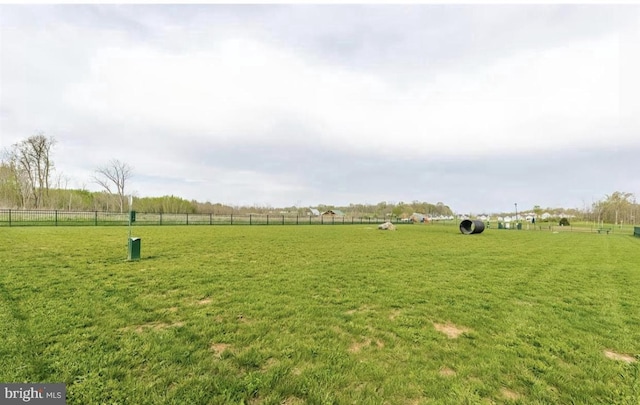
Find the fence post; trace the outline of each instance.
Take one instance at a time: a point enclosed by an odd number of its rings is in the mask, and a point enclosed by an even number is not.
[[[161,211],[159,214],[159,224],[162,225],[162,222],[163,214]]]
[[[250,214],[249,217],[250,221],[249,222],[250,225],[252,225],[252,214]]]
[[[212,222],[212,213],[209,213],[210,225],[214,224]]]
[[[55,210],[54,213],[54,217],[55,219],[54,218],[55,226],[59,225],[58,224],[58,210]]]
[[[285,219],[283,214],[282,219],[282,225],[286,224],[285,223]]]
[[[233,214],[231,214],[230,219],[230,224],[233,225]]]
[[[187,212],[186,215],[186,225],[189,225],[189,217]]]
[[[97,211],[98,210],[94,211],[94,226],[97,226]]]
[[[11,209],[9,209],[9,227],[11,227],[11,218],[12,220],[11,213]]]
[[[267,213],[266,220],[267,225],[269,225],[269,216]]]
[[[296,225],[300,224],[298,223],[299,217],[300,216],[296,215]]]

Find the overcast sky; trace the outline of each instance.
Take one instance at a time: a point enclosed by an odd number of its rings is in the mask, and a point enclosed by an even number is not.
[[[501,212],[538,206],[583,208],[617,190],[640,195],[640,5],[304,5],[0,5],[0,150],[39,132],[58,140],[52,156],[58,173],[68,180],[67,187],[99,190],[90,178],[97,167],[117,158],[135,168],[128,190],[138,196],[174,195],[189,199],[238,205],[305,206],[409,201],[443,202],[459,213]]]

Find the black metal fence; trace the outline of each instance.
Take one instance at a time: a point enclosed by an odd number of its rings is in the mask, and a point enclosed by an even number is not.
[[[223,215],[219,214],[149,213],[136,212],[135,225],[306,225],[378,224],[387,221],[398,223],[401,219],[393,218],[361,217],[331,216],[302,216],[262,214],[233,214]],[[24,210],[0,209],[0,226],[84,226],[129,225],[129,212],[121,213],[94,211],[79,212],[75,211],[47,210]]]

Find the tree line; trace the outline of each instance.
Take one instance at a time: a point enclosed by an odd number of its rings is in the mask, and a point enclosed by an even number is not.
[[[67,187],[68,179],[60,173],[55,175],[55,164],[52,156],[56,140],[39,132],[11,146],[0,155],[0,208],[21,209],[47,209],[77,211],[116,211],[123,212],[129,210],[127,186],[134,173],[132,167],[125,162],[115,159],[95,168],[92,179],[103,191],[94,192],[83,189],[71,189]],[[158,197],[133,197],[133,204],[137,211],[153,213],[207,213],[223,215],[238,214],[280,214],[306,216],[311,212],[307,207],[234,206],[217,203],[190,201],[177,196],[170,195]],[[640,207],[633,193],[617,191],[581,210],[550,208],[544,210],[536,205],[531,210],[540,216],[541,212],[570,213],[579,220],[620,224],[634,224],[640,222]],[[411,202],[380,202],[376,204],[350,204],[346,206],[319,204],[316,208],[321,212],[338,209],[353,217],[408,217],[414,212],[435,216],[450,216],[454,214],[450,207],[440,201],[435,204],[415,200]]]

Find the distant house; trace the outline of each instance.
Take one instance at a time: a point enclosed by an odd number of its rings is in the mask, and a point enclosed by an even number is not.
[[[320,214],[319,210],[314,208],[310,208],[310,216],[319,216]]]
[[[346,215],[340,210],[334,209],[336,210],[329,210],[322,213],[322,216],[343,217]]]

